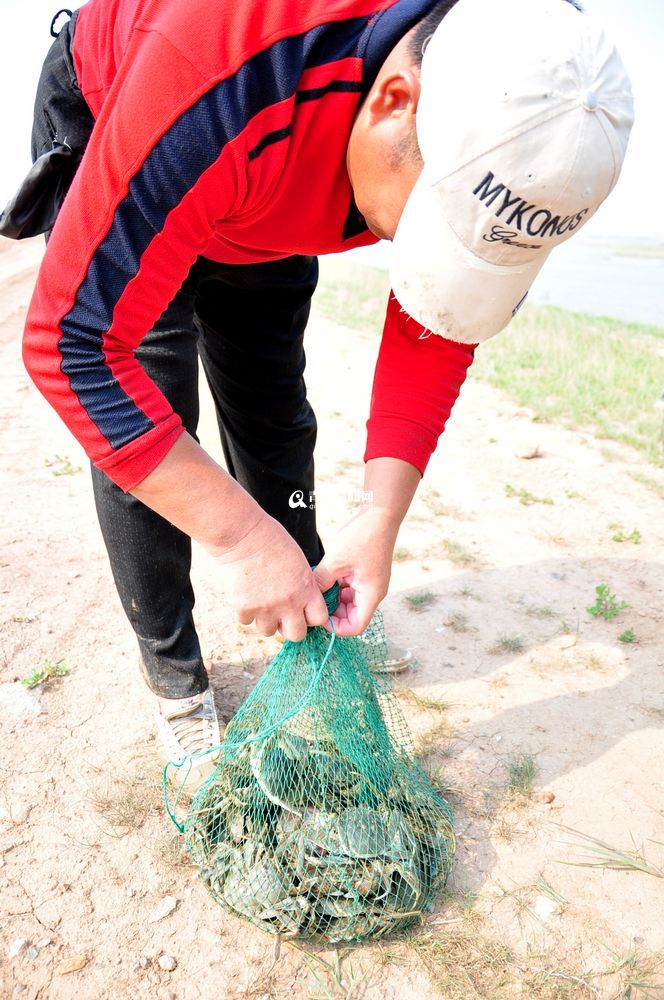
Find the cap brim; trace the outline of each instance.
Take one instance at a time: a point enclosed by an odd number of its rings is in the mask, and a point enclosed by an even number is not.
[[[393,242],[390,272],[392,290],[403,309],[424,327],[448,339],[463,343],[476,343],[489,339],[505,327],[516,313],[548,256],[545,251],[532,262],[506,266],[486,262],[468,249],[456,235],[445,216],[443,200],[426,175],[426,170],[416,183],[403,211]]]

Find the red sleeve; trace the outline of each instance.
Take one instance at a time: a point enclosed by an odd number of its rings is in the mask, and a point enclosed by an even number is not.
[[[215,221],[232,207],[238,186],[232,131],[227,127],[225,81],[213,86],[169,43],[156,33],[147,36],[139,55],[121,68],[101,111],[83,159],[49,240],[26,321],[23,354],[28,372],[96,465],[127,492],[157,466],[183,430],[181,420],[135,358],[135,349],[175,295],[196,258],[212,238]]]
[[[392,293],[389,299],[384,329],[375,371],[364,461],[379,457],[394,457],[409,462],[423,474],[456,400],[474,355],[475,345],[457,343],[431,333],[406,314]]]

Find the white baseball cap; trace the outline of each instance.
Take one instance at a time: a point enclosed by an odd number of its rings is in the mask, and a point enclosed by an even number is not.
[[[634,117],[630,81],[616,49],[595,20],[563,0],[458,0],[429,40],[423,56],[416,127],[424,168],[407,202],[394,237],[391,270],[392,288],[400,305],[426,329],[455,341],[474,344],[492,337],[511,321],[552,249],[580,230],[616,185]]]

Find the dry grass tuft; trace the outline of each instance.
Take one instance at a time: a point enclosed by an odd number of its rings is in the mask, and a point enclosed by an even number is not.
[[[461,633],[469,631],[468,616],[462,612],[456,611],[451,613],[445,621],[444,624],[455,632]]]
[[[122,773],[113,778],[104,778],[91,788],[90,800],[94,808],[107,822],[117,835],[122,836],[130,832],[141,828],[150,814],[159,812],[163,809],[162,787],[152,770],[147,767],[138,771]]]
[[[482,564],[480,559],[473,553],[458,542],[451,539],[441,539],[432,554],[442,557],[456,566],[464,568],[477,568]]]
[[[448,719],[442,718],[433,728],[417,737],[415,744],[417,754],[423,764],[432,758],[449,755],[447,745],[454,735],[454,730]]]
[[[552,608],[545,606],[529,605],[526,609],[526,614],[532,617],[543,619],[549,619],[555,617],[556,613]]]
[[[183,836],[178,832],[171,833],[169,832],[153,841],[152,852],[155,862],[161,867],[169,870],[194,867],[190,857],[184,846]]]
[[[575,842],[567,842],[566,846],[575,848],[586,853],[577,861],[560,861],[560,863],[581,867],[596,867],[628,872],[641,872],[655,877],[664,879],[664,865],[653,865],[646,859],[644,847],[637,847],[636,841],[632,838],[632,849],[624,849],[616,848],[597,838],[590,835],[566,826],[560,826],[563,830],[579,839]]]
[[[420,708],[441,712],[447,711],[454,704],[438,698],[424,694],[419,694],[412,689],[400,689],[395,692],[398,697],[411,703]]]
[[[510,966],[514,956],[507,946],[480,936],[476,928],[462,925],[451,925],[444,935],[427,933],[414,936],[407,942],[407,948],[426,972],[433,986],[448,1000],[467,1000],[472,997],[497,995],[497,991],[507,986],[510,980]]]
[[[512,795],[527,799],[531,798],[533,793],[533,786],[536,770],[534,758],[529,754],[521,753],[508,762],[508,778],[507,789]]]
[[[617,977],[621,985],[621,992],[614,995],[624,998],[650,997],[654,1000],[664,995],[664,950],[653,953],[643,952],[631,944],[623,954],[607,948],[612,966],[601,977],[608,976]]]
[[[508,653],[517,653],[525,650],[525,640],[520,636],[511,636],[501,635],[487,651],[492,655],[500,655]]]

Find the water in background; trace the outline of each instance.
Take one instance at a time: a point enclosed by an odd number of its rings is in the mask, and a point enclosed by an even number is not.
[[[575,311],[664,327],[664,257],[626,256],[612,247],[598,242],[579,240],[554,250],[531,289],[530,300],[559,306]],[[382,243],[374,246],[348,252],[366,264],[387,268],[389,264],[389,244]]]
[[[664,326],[664,259],[622,255],[599,245],[581,243],[578,247],[572,243],[553,252],[532,288],[531,294],[532,300],[562,306],[571,310],[636,322]]]

